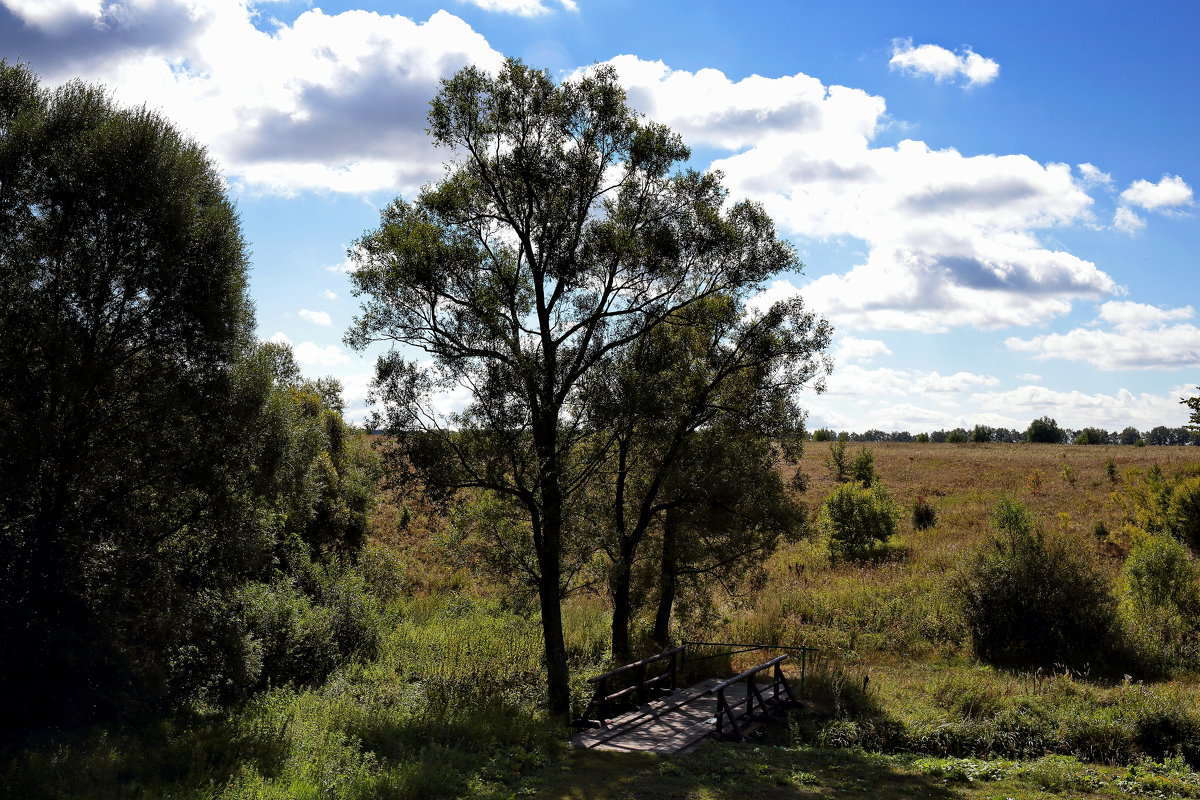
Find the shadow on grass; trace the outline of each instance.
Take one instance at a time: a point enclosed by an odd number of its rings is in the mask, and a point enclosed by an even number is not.
[[[694,753],[682,756],[658,756],[577,750],[552,773],[543,773],[533,787],[535,797],[555,800],[770,800],[841,797],[867,797],[889,800],[918,797],[949,800],[963,795],[933,778],[904,771],[887,757],[851,750],[787,748],[709,743]]]

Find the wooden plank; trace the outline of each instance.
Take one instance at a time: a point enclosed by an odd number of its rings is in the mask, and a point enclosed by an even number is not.
[[[605,727],[587,730],[573,737],[572,744],[577,747],[590,749],[667,754],[687,752],[698,747],[713,734],[717,707],[717,697],[709,691],[722,681],[714,678],[700,683],[613,719]],[[739,687],[726,688],[727,699],[737,708],[744,708],[744,683]]]

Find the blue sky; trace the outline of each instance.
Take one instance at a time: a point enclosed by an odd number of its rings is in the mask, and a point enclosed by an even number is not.
[[[106,83],[120,101],[156,107],[208,147],[229,181],[251,248],[260,337],[291,341],[306,373],[342,378],[352,416],[362,418],[373,356],[347,352],[340,338],[358,307],[343,272],[348,244],[376,222],[380,206],[442,174],[423,131],[426,107],[439,79],[468,63],[490,68],[512,55],[564,77],[595,62],[613,62],[638,109],[680,132],[693,148],[695,166],[721,168],[733,195],[762,201],[803,255],[804,274],[781,276],[757,302],[799,293],[836,325],[835,368],[824,394],[803,396],[814,426],[924,430],[980,423],[1022,428],[1044,413],[1071,427],[1180,426],[1187,417],[1177,398],[1200,382],[1200,333],[1195,312],[1200,225],[1193,186],[1200,178],[1199,5],[1192,2],[1105,3],[781,2],[633,2],[629,0],[451,0],[447,2],[260,2],[240,0],[0,0],[0,56],[27,61],[51,86],[74,77]]]

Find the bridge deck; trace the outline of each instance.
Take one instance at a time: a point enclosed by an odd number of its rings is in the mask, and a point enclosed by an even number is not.
[[[679,691],[608,721],[605,727],[586,730],[572,738],[572,744],[578,748],[664,754],[685,753],[697,748],[714,732],[714,721],[717,714],[717,697],[707,692],[722,681],[718,678],[713,678]],[[746,684],[742,683],[726,689],[726,699],[732,704],[741,705],[745,700]],[[760,690],[765,691],[769,684],[760,684]]]

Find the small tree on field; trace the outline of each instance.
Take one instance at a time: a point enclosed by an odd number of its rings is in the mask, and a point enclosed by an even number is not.
[[[829,538],[830,555],[833,560],[863,560],[877,555],[896,532],[900,513],[889,493],[880,483],[867,487],[857,483],[844,483],[835,488],[825,502],[820,519],[820,525]]]

